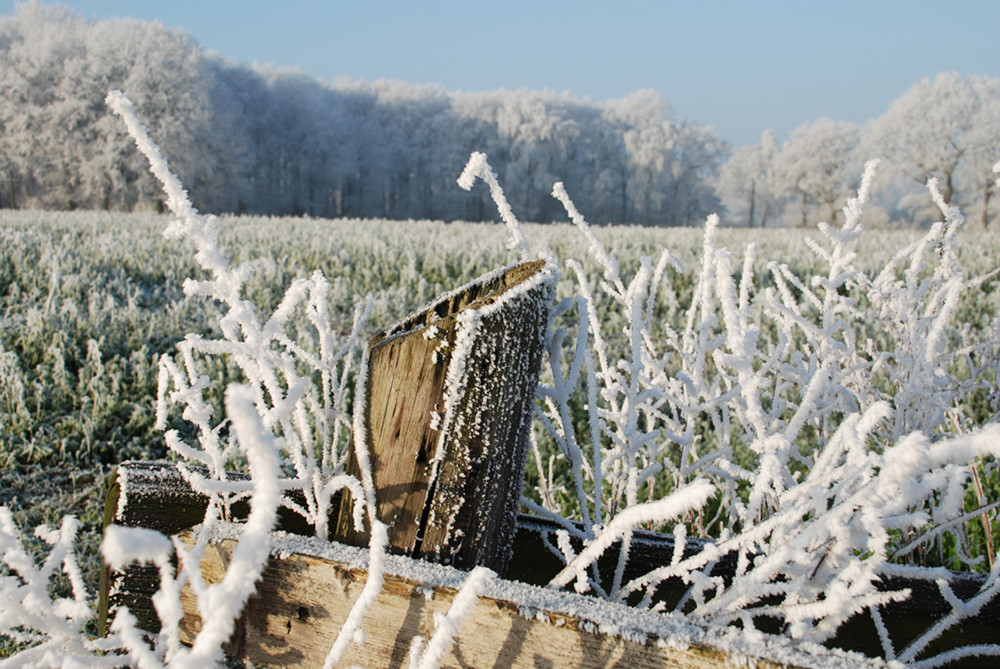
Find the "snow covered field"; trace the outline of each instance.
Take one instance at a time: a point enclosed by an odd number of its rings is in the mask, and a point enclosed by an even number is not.
[[[970,653],[1000,655],[997,644],[935,657],[928,646],[943,630],[973,616],[1000,590],[997,531],[1000,382],[1000,326],[995,278],[1000,242],[994,234],[965,230],[960,213],[939,200],[942,222],[927,231],[865,231],[866,180],[839,228],[821,225],[807,232],[730,230],[711,217],[703,229],[590,228],[557,186],[573,225],[522,226],[506,211],[506,228],[491,224],[205,217],[195,213],[154,153],[175,216],[0,212],[0,280],[4,288],[0,460],[6,468],[101,467],[124,459],[174,455],[213,469],[247,467],[254,486],[241,492],[205,481],[197,483],[223,503],[233,494],[253,494],[255,507],[244,535],[246,574],[261,568],[278,488],[299,487],[309,502],[306,519],[316,522],[336,486],[363,488],[373,534],[370,586],[330,652],[333,659],[351,642],[380,583],[381,544],[369,480],[348,481],[342,471],[356,423],[355,374],[366,338],[441,293],[497,267],[528,257],[549,258],[562,273],[536,414],[523,506],[529,511],[568,521],[551,548],[567,566],[551,584],[614,601],[636,598],[660,615],[650,596],[660,582],[679,575],[691,586],[675,614],[754,635],[761,615],[777,620],[785,644],[823,643],[850,615],[868,609],[880,627],[884,658],[929,668]],[[96,663],[104,646],[126,651],[138,663],[196,663],[216,656],[226,628],[211,629],[190,651],[179,647],[169,625],[151,652],[124,614],[106,643],[86,639],[90,587],[69,560],[73,526],[38,535],[28,550],[51,559],[36,572],[11,515],[0,517],[0,544],[10,575],[0,582],[0,634],[62,658],[74,656]],[[875,584],[886,574],[934,580],[954,610],[917,639],[894,640],[879,617],[878,606],[908,593],[879,591]],[[710,539],[704,550],[629,581],[624,576],[631,533],[639,528]],[[169,541],[124,531],[105,542],[105,554],[122,563],[137,558],[164,565]],[[966,602],[955,597],[940,567],[986,574],[981,592]],[[231,583],[202,595],[222,621],[244,594]],[[603,579],[594,566],[597,554],[617,539],[626,545],[614,576]],[[197,573],[195,560],[178,577],[164,576],[163,615],[176,614],[171,592]],[[711,565],[725,554],[736,554],[737,576],[728,583],[710,575]],[[49,574],[63,564],[69,587],[50,595]],[[474,156],[464,186],[492,174]],[[413,663],[440,651],[433,639]]]

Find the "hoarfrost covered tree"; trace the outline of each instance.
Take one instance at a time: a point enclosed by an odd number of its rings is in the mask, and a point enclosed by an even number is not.
[[[989,226],[990,216],[997,213],[990,210],[993,192],[997,187],[993,170],[993,165],[1000,153],[1000,80],[984,77],[973,82],[979,93],[980,103],[969,136],[969,149],[965,163],[961,167],[961,182],[968,185],[969,193],[969,205],[975,207],[974,197],[978,188],[981,193],[978,204],[980,225],[986,230]]]
[[[863,160],[859,156],[859,130],[854,124],[823,118],[796,129],[782,146],[777,161],[777,168],[783,188],[790,198],[800,202],[800,226],[808,225],[809,205],[813,204],[820,209],[820,215],[831,225],[835,224],[840,209],[856,190]]]
[[[546,210],[552,208],[548,192],[556,178],[555,174],[564,162],[562,150],[574,141],[576,132],[572,120],[565,117],[564,108],[557,97],[551,94],[541,95],[526,91],[518,91],[501,99],[497,117],[497,127],[499,143],[508,147],[504,161],[504,183],[520,183],[519,193],[512,193],[513,204],[527,220],[543,220],[551,215],[546,216]]]
[[[342,203],[343,184],[340,175],[351,176],[357,170],[354,152],[357,142],[365,140],[365,134],[352,141],[344,119],[344,106],[339,96],[315,83],[298,70],[259,66],[250,67],[230,65],[223,74],[228,89],[237,97],[242,114],[240,123],[246,130],[255,158],[244,170],[251,187],[248,209],[266,214],[331,215]]]
[[[653,91],[644,90],[617,101],[606,102],[604,118],[620,128],[621,138],[618,150],[623,162],[619,175],[620,183],[606,182],[618,190],[621,196],[621,215],[614,220],[649,225],[672,226],[693,224],[718,208],[720,202],[708,183],[714,176],[728,151],[728,146],[719,140],[711,130],[703,126],[675,121],[669,104]]]
[[[729,151],[729,145],[718,138],[710,128],[692,123],[679,123],[672,126],[671,131],[668,173],[670,178],[669,208],[666,213],[666,225],[673,227],[695,225],[720,209],[721,201],[710,184]]]
[[[459,219],[488,217],[488,201],[463,198],[454,192],[453,175],[462,168],[458,157],[477,149],[493,155],[523,217],[546,223],[563,215],[548,193],[557,176],[581,196],[581,204],[610,221],[670,225],[692,224],[719,206],[710,182],[728,148],[708,127],[673,121],[668,104],[649,91],[602,105],[549,91],[458,93],[396,81],[322,83],[296,70],[235,64],[203,51],[186,33],[135,21],[88,21],[67,9],[30,2],[0,20],[0,91],[0,126],[0,205],[9,207],[163,209],[162,196],[139,160],[124,150],[121,131],[101,113],[101,98],[110,87],[129,91],[200,208],[222,212],[370,217]]]
[[[663,205],[666,190],[660,182],[667,166],[667,150],[669,127],[669,106],[653,90],[646,90],[609,104],[608,113],[613,119],[624,124],[623,143],[628,168],[623,185],[623,214],[636,216],[638,222],[648,225],[653,223],[654,212]]]
[[[961,77],[956,72],[939,74],[935,79],[924,78],[894,101],[887,112],[872,123],[868,131],[869,142],[882,151],[901,173],[923,185],[930,178],[938,178],[942,197],[949,203],[960,201],[958,196],[971,202],[986,202],[982,216],[987,217],[990,164],[997,158],[995,152],[1000,145],[1000,123],[996,121],[997,100],[1000,96],[1000,81],[982,76]],[[932,215],[936,208],[930,200],[925,200],[929,208],[924,215]]]
[[[439,86],[418,86],[395,80],[379,80],[368,86],[358,85],[358,94],[372,96],[373,105],[369,142],[359,149],[360,162],[374,161],[368,170],[369,178],[377,179],[383,215],[388,218],[437,218],[450,217],[443,194],[453,194],[451,186],[453,175],[461,166],[455,155],[463,155],[465,150],[456,146],[456,121],[452,98]]]
[[[747,227],[766,227],[768,223],[777,212],[779,197],[775,172],[779,146],[773,131],[768,130],[763,133],[760,144],[745,146],[735,150],[726,162],[722,164],[716,185],[724,196],[729,196],[738,205],[730,210],[745,211]]]
[[[135,20],[89,21],[63,7],[31,2],[17,5],[13,16],[0,17],[0,115],[0,149],[4,199],[8,205],[60,209],[91,208],[115,209],[164,208],[160,191],[140,158],[122,148],[128,145],[121,130],[103,109],[103,98],[110,88],[126,89],[142,101],[143,114],[175,160],[176,170],[198,197],[198,205],[221,209],[223,202],[212,198],[234,185],[234,168],[220,165],[217,158],[232,145],[232,136],[239,135],[225,106],[212,96],[212,83],[202,51],[186,33]]]

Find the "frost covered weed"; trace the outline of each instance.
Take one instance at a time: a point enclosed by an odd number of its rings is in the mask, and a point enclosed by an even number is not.
[[[624,278],[615,259],[599,244],[559,183],[554,192],[587,240],[602,272],[596,280],[572,260],[564,262],[578,280],[578,297],[564,301],[551,341],[549,382],[539,389],[539,418],[534,445],[536,477],[524,505],[564,524],[551,548],[568,566],[549,586],[568,585],[616,600],[642,593],[640,606],[663,608],[652,597],[663,580],[680,577],[689,587],[675,609],[716,624],[737,623],[752,631],[761,616],[777,619],[788,637],[823,642],[848,618],[867,609],[879,621],[879,605],[907,597],[908,592],[880,592],[881,577],[901,572],[890,560],[949,551],[953,565],[988,575],[974,604],[959,602],[945,583],[941,594],[956,607],[949,617],[899,651],[880,624],[885,657],[936,665],[958,654],[921,658],[921,651],[946,628],[979,611],[1000,587],[992,539],[971,552],[966,531],[974,517],[992,537],[996,503],[979,488],[969,509],[970,479],[1000,455],[1000,430],[996,424],[998,320],[978,329],[954,319],[962,296],[994,279],[996,270],[969,278],[958,260],[955,243],[962,215],[942,200],[933,181],[928,186],[945,218],[870,276],[857,268],[855,246],[862,234],[861,217],[876,163],[868,164],[857,198],[847,203],[843,228],[820,224],[823,241],[807,241],[824,271],[802,277],[784,263],[769,262],[767,284],[756,275],[757,246],[749,243],[739,268],[718,241],[718,219],[708,219],[700,267],[680,327],[656,322],[661,289],[670,291],[669,273],[682,269],[668,251],[642,261],[630,279]],[[669,526],[681,515],[687,522],[671,526],[679,546],[691,534],[711,540],[699,552],[624,583],[632,529]],[[617,568],[608,583],[584,556],[620,540]],[[635,514],[630,527],[620,527],[622,519],[659,502],[689,497],[691,513]],[[734,553],[737,567],[731,581],[712,574],[716,561]],[[971,399],[983,391],[990,395],[989,413],[977,412]],[[911,578],[939,579],[931,569],[907,570]],[[706,506],[705,485],[716,491]],[[975,651],[1000,654],[1000,645]]]
[[[0,554],[3,564],[13,575],[0,577],[0,634],[22,647],[15,657],[19,666],[117,666],[115,658],[101,658],[96,654],[113,647],[113,642],[91,639],[84,630],[92,615],[87,589],[76,561],[73,547],[79,523],[73,516],[65,516],[58,530],[42,525],[36,528],[35,535],[50,548],[40,565],[25,549],[26,540],[14,524],[11,512],[5,507],[0,507]],[[50,581],[61,570],[71,583],[71,596],[50,596]]]
[[[192,241],[197,250],[195,258],[212,279],[184,281],[185,294],[217,301],[225,309],[218,322],[220,337],[212,338],[190,333],[177,346],[177,354],[161,356],[158,382],[157,427],[165,430],[167,446],[185,462],[180,468],[195,489],[207,495],[223,509],[248,492],[249,484],[228,483],[225,474],[238,454],[237,441],[228,429],[229,418],[216,417],[207,392],[214,381],[202,371],[201,358],[227,357],[238,367],[243,381],[251,388],[254,404],[268,433],[279,435],[283,459],[282,488],[302,490],[305,506],[283,501],[316,528],[317,536],[326,536],[332,496],[346,486],[360,491],[360,481],[341,475],[347,458],[351,417],[344,407],[350,376],[358,354],[360,330],[370,312],[371,300],[356,306],[353,327],[346,337],[338,337],[330,322],[327,302],[330,284],[320,271],[292,283],[270,317],[261,320],[258,307],[244,296],[244,285],[253,271],[250,264],[231,265],[218,247],[215,217],[200,215],[192,208],[183,189],[136,118],[131,103],[120,94],[111,93],[108,100],[114,111],[121,116],[165,188],[168,206],[178,218],[166,228],[165,236]],[[181,418],[193,428],[195,440],[185,440],[178,429],[167,429],[172,406],[181,407]],[[304,309],[312,337],[287,332],[294,311]],[[202,465],[208,472],[207,478],[186,464]]]
[[[185,293],[213,299],[225,306],[216,340],[190,334],[177,345],[179,360],[165,354],[160,361],[156,425],[165,430],[171,405],[182,406],[182,419],[194,427],[197,443],[186,441],[177,430],[166,430],[166,445],[184,461],[179,468],[193,488],[211,499],[193,550],[187,551],[174,541],[183,568],[175,580],[169,574],[169,545],[159,546],[146,530],[122,530],[106,538],[102,548],[107,562],[120,568],[135,559],[157,563],[161,572],[161,589],[153,599],[163,628],[158,646],[150,653],[125,608],[119,612],[111,628],[137,662],[198,666],[221,659],[222,647],[265,565],[278,506],[284,505],[303,516],[325,538],[334,495],[345,487],[355,494],[354,522],[359,529],[366,509],[372,536],[369,585],[350,615],[326,662],[330,667],[338,661],[382,585],[378,565],[386,547],[385,526],[374,516],[374,493],[363,439],[353,440],[362,471],[361,481],[344,473],[352,426],[357,431],[357,418],[346,411],[345,399],[359,347],[359,333],[371,309],[371,299],[355,306],[353,329],[341,338],[330,324],[328,305],[329,283],[320,271],[292,283],[270,317],[260,320],[257,306],[245,298],[243,287],[252,272],[249,264],[231,265],[218,247],[214,217],[200,215],[137,118],[132,103],[119,92],[110,93],[107,102],[122,119],[166,191],[168,208],[178,217],[164,234],[194,242],[197,261],[212,279],[184,281]],[[250,494],[252,511],[222,582],[205,588],[200,577],[201,556],[209,532],[219,516],[227,517],[229,504]],[[226,418],[215,418],[206,393],[213,379],[200,372],[199,357],[225,356],[238,366],[245,385],[227,387]],[[187,582],[196,596],[203,625],[190,650],[179,646],[180,589]],[[286,330],[294,310],[304,308],[313,336],[309,346]],[[249,484],[228,482],[225,470],[245,456],[251,475]],[[297,504],[281,493],[292,488],[301,492],[306,503]],[[188,467],[188,463],[200,465],[209,475]]]

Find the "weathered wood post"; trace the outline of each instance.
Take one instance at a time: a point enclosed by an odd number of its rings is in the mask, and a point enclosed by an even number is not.
[[[555,278],[554,269],[540,260],[493,272],[447,295],[374,338],[369,346],[364,438],[371,456],[378,517],[389,526],[390,544],[393,552],[465,568],[481,565],[503,574],[509,559],[523,479],[525,457]],[[365,545],[368,537],[353,528],[349,495],[344,496],[335,538],[346,543]],[[357,474],[357,461],[352,461],[348,470]]]

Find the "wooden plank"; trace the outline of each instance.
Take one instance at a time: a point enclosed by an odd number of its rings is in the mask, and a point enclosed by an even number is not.
[[[553,276],[543,261],[533,261],[495,272],[462,287],[375,337],[369,346],[366,410],[366,440],[372,463],[378,518],[389,525],[389,543],[395,553],[468,568],[482,564],[503,575],[508,561],[523,478],[525,456],[550,307]],[[361,546],[368,544],[367,534],[353,529],[350,496],[344,498],[335,537],[345,543]],[[357,476],[357,463],[352,460],[347,470]]]
[[[625,607],[570,593],[559,593],[560,607],[545,608],[554,593],[520,583],[504,582],[503,597],[483,596],[461,626],[450,652],[442,659],[441,667],[573,667],[590,668],[628,665],[632,669],[668,667],[695,669],[732,666],[732,656],[696,643],[680,650],[660,644],[650,637],[643,643],[627,636],[645,636],[641,623],[616,635],[597,632],[601,615],[615,620]],[[228,648],[231,657],[269,666],[296,667],[320,667],[368,576],[356,557],[342,561],[301,552],[271,560]],[[352,644],[339,666],[405,667],[412,639],[417,635],[429,640],[435,629],[434,615],[446,613],[465,574],[439,565],[424,565],[431,570],[419,581],[406,576],[387,574],[382,591],[364,623],[364,644]],[[220,581],[236,543],[230,539],[210,544],[202,565],[208,583]],[[193,598],[187,592],[182,601],[186,614],[182,625],[189,636],[200,628]],[[786,666],[748,657],[744,666],[764,668]],[[587,612],[588,618],[565,612],[576,607]],[[360,556],[365,551],[341,546],[334,551],[354,550]],[[309,550],[309,542],[302,541],[298,550]]]

